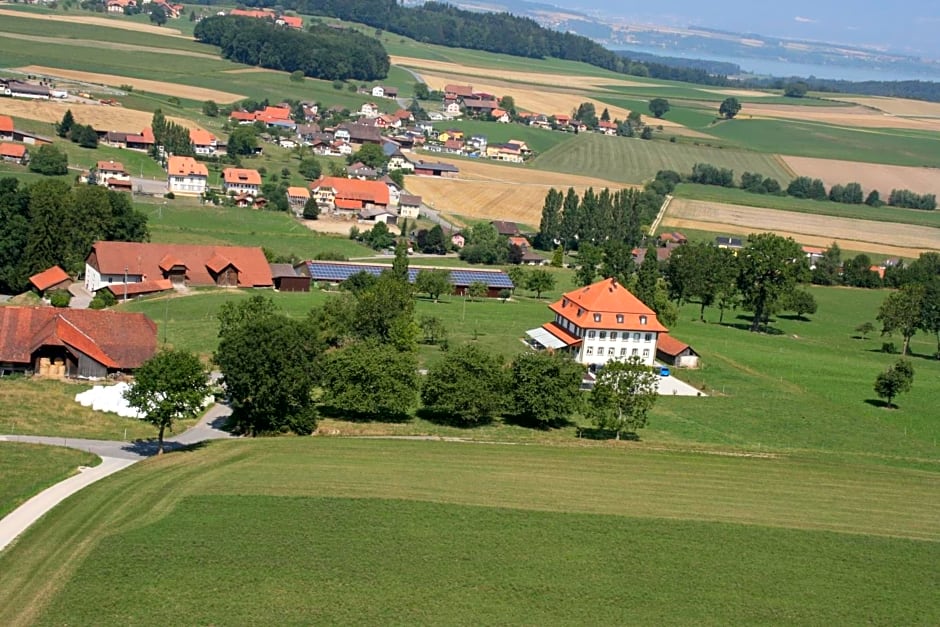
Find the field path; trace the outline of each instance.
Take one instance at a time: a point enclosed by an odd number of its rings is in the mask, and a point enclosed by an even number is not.
[[[101,457],[102,463],[97,466],[80,468],[78,473],[46,489],[31,498],[0,520],[0,552],[36,521],[65,499],[86,487],[155,454],[157,445],[151,441],[128,442],[40,436],[0,436],[0,441],[22,442],[72,448],[89,452]],[[175,438],[165,441],[165,448],[169,450],[179,449],[205,440],[229,438],[233,435],[218,428],[221,420],[232,412],[228,407],[216,404],[192,427]]]

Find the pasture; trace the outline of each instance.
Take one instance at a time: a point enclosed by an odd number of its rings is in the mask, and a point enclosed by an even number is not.
[[[167,624],[185,616],[190,623],[256,623],[277,615],[281,623],[582,623],[586,615],[600,623],[779,622],[936,622],[940,606],[929,590],[940,554],[940,512],[932,473],[896,468],[869,470],[793,457],[726,457],[678,451],[650,451],[634,446],[599,448],[300,438],[219,443],[145,462],[96,484],[54,510],[0,557],[0,621],[4,624]]]
[[[0,441],[0,519],[34,495],[46,488],[76,473],[79,466],[95,466],[100,460],[95,455],[82,451],[57,447]]]
[[[793,177],[775,155],[732,149],[725,149],[660,141],[646,141],[636,138],[609,137],[596,134],[585,134],[544,153],[534,160],[533,166],[539,169],[590,176],[626,183],[639,184],[654,177],[659,170],[673,170],[682,174],[688,173],[696,163],[709,163],[713,165],[732,169],[737,176],[746,171],[759,173],[782,181],[789,181]]]

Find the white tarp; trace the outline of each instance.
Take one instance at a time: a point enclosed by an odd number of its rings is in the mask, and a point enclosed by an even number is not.
[[[545,348],[555,350],[565,348],[567,345],[560,339],[542,327],[539,327],[526,331],[526,335]]]

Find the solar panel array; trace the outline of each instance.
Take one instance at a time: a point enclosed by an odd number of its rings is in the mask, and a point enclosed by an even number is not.
[[[383,271],[392,269],[390,265],[354,264],[343,264],[314,261],[307,262],[310,275],[313,280],[337,283],[344,281],[353,275],[363,271],[378,277]],[[481,282],[492,288],[505,289],[512,289],[514,286],[508,275],[501,271],[487,271],[463,269],[450,271],[450,281],[453,286],[467,286],[475,282]],[[409,268],[409,282],[414,283],[418,273],[422,268]]]

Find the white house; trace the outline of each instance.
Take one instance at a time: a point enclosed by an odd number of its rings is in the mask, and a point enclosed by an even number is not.
[[[408,194],[401,194],[399,198],[399,215],[403,218],[418,218],[422,201],[420,196]]]
[[[208,176],[208,171],[206,166],[191,157],[179,156],[172,156],[168,158],[167,167],[168,178],[167,185],[168,192],[184,195],[200,195],[205,193]]]
[[[388,171],[401,170],[414,171],[414,165],[402,152],[397,152],[390,156],[387,166]]]
[[[99,185],[109,187],[115,182],[130,183],[130,176],[122,163],[110,160],[108,161],[98,161],[95,169],[96,173],[95,178],[95,182]]]
[[[262,183],[260,174],[257,170],[231,167],[223,169],[223,188],[225,194],[246,194],[252,196],[258,195]]]
[[[218,150],[218,140],[213,134],[207,131],[199,129],[190,129],[189,133],[193,149],[196,155],[211,156],[217,154]]]
[[[652,365],[656,355],[658,336],[668,331],[658,320],[655,313],[613,278],[608,279],[565,293],[562,298],[549,306],[554,315],[554,320],[537,328],[527,331],[527,335],[541,348],[568,351],[580,363],[588,365],[603,365],[609,361],[622,360],[637,355],[645,365]]]
[[[368,102],[363,104],[360,109],[359,114],[364,117],[369,118],[375,118],[380,115],[380,111],[378,107],[375,103]]]

